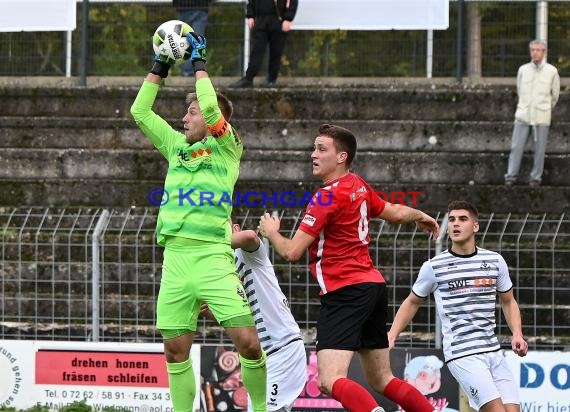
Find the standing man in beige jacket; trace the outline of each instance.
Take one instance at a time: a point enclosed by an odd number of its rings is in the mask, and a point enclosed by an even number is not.
[[[529,43],[531,62],[524,64],[519,68],[517,76],[517,86],[518,102],[516,110],[507,174],[505,176],[505,186],[512,186],[516,181],[522,158],[525,145],[531,131],[534,143],[534,160],[529,183],[530,187],[538,187],[541,183],[544,166],[544,160],[552,110],[558,101],[560,89],[560,78],[557,70],[553,65],[546,63],[546,42],[542,40],[534,40]]]

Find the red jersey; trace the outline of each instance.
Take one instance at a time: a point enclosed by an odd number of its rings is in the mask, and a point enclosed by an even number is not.
[[[371,218],[380,215],[384,209],[386,202],[377,195],[368,183],[356,174],[350,173],[329,183],[314,195],[305,212],[304,217],[299,227],[302,231],[316,238],[309,248],[309,265],[312,275],[321,287],[321,295],[345,286],[367,282],[384,283],[385,281],[379,271],[375,268],[369,253],[369,245],[370,239],[369,230]]]

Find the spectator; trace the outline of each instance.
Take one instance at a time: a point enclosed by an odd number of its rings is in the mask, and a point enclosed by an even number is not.
[[[173,5],[176,9],[178,14],[178,19],[185,22],[191,26],[195,33],[205,36],[206,29],[208,18],[209,5],[213,0],[173,0]],[[191,60],[189,59],[181,66],[181,75],[185,77],[194,76],[194,71]]]
[[[245,77],[230,86],[238,88],[246,88],[253,87],[253,79],[259,72],[267,46],[269,46],[269,52],[268,75],[263,87],[275,87],[280,68],[281,60],[289,31],[297,10],[298,0],[248,0],[246,15],[248,27],[252,30],[252,48],[249,63]]]
[[[534,143],[534,156],[533,167],[530,173],[529,186],[534,187],[540,186],[544,167],[544,159],[551,118],[551,113],[558,100],[560,89],[560,79],[556,68],[546,62],[546,54],[547,46],[544,40],[534,40],[529,43],[531,62],[524,64],[519,68],[517,76],[517,86],[518,102],[516,110],[507,174],[505,176],[505,185],[509,187],[515,183],[519,170],[525,145],[531,131]]]

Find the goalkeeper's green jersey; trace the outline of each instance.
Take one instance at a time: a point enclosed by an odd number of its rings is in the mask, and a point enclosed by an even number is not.
[[[163,119],[151,110],[160,85],[147,81],[144,82],[131,108],[131,112],[138,126],[168,161],[168,170],[164,186],[165,191],[157,220],[157,240],[160,245],[165,245],[167,237],[173,236],[200,241],[231,244],[231,225],[229,220],[231,215],[233,190],[239,174],[240,159],[243,152],[243,147],[238,135],[223,117],[218,105],[215,91],[208,77],[196,81],[196,91],[200,109],[212,135],[192,144],[187,143],[185,135],[174,129]]]

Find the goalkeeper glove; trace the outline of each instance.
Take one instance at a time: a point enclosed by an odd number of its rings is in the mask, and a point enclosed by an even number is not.
[[[154,58],[154,62],[150,72],[163,78],[167,78],[170,67],[176,62],[174,60],[166,56],[162,55],[156,55]]]
[[[195,72],[201,70],[205,71],[206,53],[206,46],[207,42],[205,37],[194,32],[190,32],[186,37],[189,43],[192,50],[190,57],[193,67]]]

